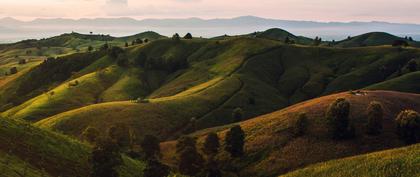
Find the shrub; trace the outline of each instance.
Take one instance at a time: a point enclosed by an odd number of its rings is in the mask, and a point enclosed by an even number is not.
[[[160,154],[160,149],[159,142],[158,138],[152,135],[145,135],[143,139],[140,144],[143,152],[146,159],[153,159]]]
[[[89,52],[93,51],[93,47],[92,46],[88,46],[88,50],[87,48],[88,52]]]
[[[297,137],[304,135],[306,133],[308,125],[308,121],[307,117],[305,113],[300,113],[297,118],[295,124],[294,122],[293,130],[293,134]]]
[[[218,151],[220,146],[219,139],[218,135],[215,133],[211,133],[206,136],[203,146],[203,152],[210,156],[217,154]]]
[[[178,33],[176,33],[172,36],[172,40],[176,41],[180,41],[180,37]]]
[[[383,107],[381,103],[376,101],[374,101],[370,103],[367,109],[367,134],[374,135],[380,134],[382,130],[383,111]]]
[[[417,64],[416,60],[413,59],[409,61],[407,65],[407,69],[408,68],[410,72],[414,72],[417,71],[418,64]]]
[[[82,134],[83,138],[84,139],[89,142],[92,143],[96,142],[96,140],[99,135],[99,131],[94,127],[88,126],[90,127],[88,127],[84,130]]]
[[[414,144],[419,142],[420,140],[420,114],[415,111],[411,110],[405,110],[401,112],[397,116],[396,120],[397,124],[397,132],[400,138],[407,144]]]
[[[12,76],[12,74],[16,74],[18,71],[16,67],[12,67],[12,69],[11,67],[9,72]]]
[[[239,157],[243,155],[244,151],[245,138],[245,134],[241,127],[238,125],[237,125],[233,127],[226,133],[225,142],[225,150],[230,153],[232,157]]]
[[[234,122],[238,122],[242,121],[243,115],[243,110],[241,108],[237,108],[233,110],[232,114],[232,118]]]
[[[179,156],[179,162],[178,167],[181,174],[192,176],[196,176],[201,170],[203,167],[204,162],[203,158],[197,151],[195,147],[193,147],[189,146],[182,151]]]
[[[349,127],[349,122],[350,104],[346,99],[342,98],[339,98],[333,102],[328,108],[326,114],[328,129],[328,131],[330,135],[333,139],[342,139],[349,138],[353,136],[351,129],[351,127]]]

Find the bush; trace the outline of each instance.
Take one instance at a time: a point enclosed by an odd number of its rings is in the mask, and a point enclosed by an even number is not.
[[[120,166],[122,164],[122,160],[118,145],[111,140],[109,139],[100,139],[93,149],[90,157],[89,160],[92,166],[92,168],[91,177],[118,177],[118,173],[116,169],[116,167]]]
[[[397,132],[400,138],[407,144],[414,144],[419,142],[420,140],[420,114],[415,111],[411,110],[405,110],[401,112],[397,116],[396,120],[397,124]]]
[[[12,76],[12,74],[16,74],[18,71],[16,67],[12,67],[12,69],[11,67],[9,72]]]
[[[328,108],[326,114],[328,129],[328,131],[330,135],[333,139],[342,139],[349,138],[353,136],[354,136],[354,129],[353,131],[351,130],[355,128],[349,127],[349,122],[350,104],[346,99],[342,98],[339,98],[333,102]]]
[[[210,156],[217,154],[218,151],[220,146],[219,139],[218,135],[215,133],[211,133],[206,136],[203,146],[203,152]]]
[[[190,34],[192,33],[187,33],[184,37],[184,39],[193,39],[192,35]]]
[[[410,72],[414,72],[417,71],[418,64],[417,64],[416,60],[413,59],[409,61],[407,65],[407,69],[408,68]]]
[[[233,110],[232,114],[232,118],[234,122],[238,122],[242,121],[243,115],[243,110],[241,108],[237,108]]]
[[[383,107],[381,103],[376,101],[374,101],[370,103],[367,109],[367,134],[374,135],[380,134],[382,130],[383,111]]]
[[[244,151],[245,138],[245,134],[241,127],[238,125],[237,125],[233,127],[226,133],[225,142],[225,150],[230,153],[232,157],[239,157],[243,155]]]
[[[180,37],[178,33],[176,33],[172,36],[172,40],[176,41],[180,41]]]
[[[308,125],[308,121],[307,117],[305,113],[300,113],[297,118],[295,124],[294,122],[293,130],[293,134],[297,137],[305,135],[305,134],[307,130]]]

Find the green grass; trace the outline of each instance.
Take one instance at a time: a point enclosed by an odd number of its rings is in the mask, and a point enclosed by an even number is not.
[[[401,148],[378,152],[342,159],[330,161],[309,166],[303,169],[299,170],[283,175],[285,177],[326,177],[330,176],[341,177],[357,177],[386,176],[412,177],[416,176],[420,176],[420,169],[418,168],[420,165],[420,145],[418,144],[412,146]]]

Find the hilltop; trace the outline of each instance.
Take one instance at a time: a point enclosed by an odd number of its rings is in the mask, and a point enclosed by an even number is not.
[[[405,38],[395,36],[388,33],[380,32],[370,32],[372,33],[368,33],[353,37],[351,37],[342,41],[337,42],[336,46],[341,47],[359,47],[372,46],[391,45],[396,41],[398,40],[407,41],[410,46],[416,47],[420,47],[420,43],[415,41],[411,41],[408,39],[403,39]]]

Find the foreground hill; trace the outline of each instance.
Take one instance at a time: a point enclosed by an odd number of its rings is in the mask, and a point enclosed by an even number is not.
[[[409,40],[386,33],[382,32],[370,32],[372,33],[368,33],[353,37],[350,38],[342,41],[337,42],[336,46],[341,47],[359,47],[372,46],[391,45],[397,40],[407,41],[410,46],[416,47],[420,47],[420,43],[415,41],[409,41]]]
[[[401,110],[408,109],[412,109],[420,111],[420,95],[406,93],[387,91],[363,91],[362,94],[339,93],[299,103],[276,112],[238,123],[246,133],[245,156],[235,161],[230,160],[225,152],[219,154],[219,159],[224,163],[234,163],[241,169],[241,176],[274,176],[298,169],[315,163],[377,151],[387,149],[403,146],[403,144],[397,137],[395,133],[395,124],[394,120],[396,116]],[[349,100],[351,104],[351,122],[356,126],[356,138],[348,140],[336,141],[327,136],[326,127],[326,122],[324,114],[327,107],[331,103],[338,98],[345,98]],[[367,121],[366,116],[366,107],[372,101],[377,101],[382,102],[385,110],[383,123],[384,129],[382,134],[378,136],[366,136],[364,126]],[[309,120],[308,132],[304,136],[296,138],[291,132],[293,123],[296,119],[298,114],[303,112],[306,113]],[[217,132],[222,141],[227,129],[235,124],[212,128],[192,134],[199,138],[200,143],[208,132]],[[166,142],[161,144],[165,158],[168,163],[174,163],[175,142]]]
[[[67,177],[84,176],[88,176],[91,170],[89,166],[88,159],[90,151],[90,146],[56,133],[51,132],[36,128],[28,124],[0,118],[0,171],[2,175],[7,174],[8,177],[29,176],[33,177],[58,176]],[[119,173],[123,176],[134,176],[143,170],[144,164],[124,156],[124,165],[119,168]]]
[[[420,176],[420,170],[418,167],[420,164],[420,144],[412,146],[378,152],[341,159],[330,161],[309,166],[309,167],[286,174],[284,177],[316,177],[341,176],[345,177],[380,176],[394,176],[407,177]]]

